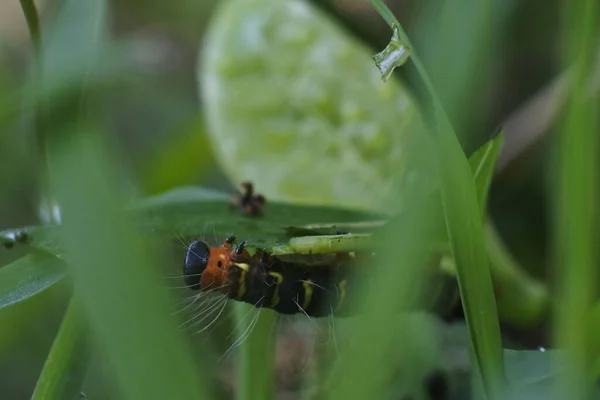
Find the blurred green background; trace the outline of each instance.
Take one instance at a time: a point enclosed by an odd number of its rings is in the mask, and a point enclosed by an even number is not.
[[[197,79],[198,51],[217,1],[186,1],[121,0],[111,2],[110,21],[114,37],[127,42],[135,77],[109,103],[111,141],[118,152],[125,182],[136,182],[136,186],[125,188],[133,195],[140,196],[156,194],[178,186],[195,184],[230,191],[237,190],[238,182],[229,182],[217,163],[208,140]],[[491,85],[468,102],[485,102],[486,113],[474,116],[467,135],[480,143],[513,113],[557,79],[559,2],[532,0],[525,2],[510,2]],[[18,108],[19,92],[29,78],[27,74],[31,65],[32,46],[19,3],[15,0],[0,3],[0,96],[4,109],[0,111],[0,230],[39,223],[37,168],[40,162],[30,121],[18,113],[9,112],[11,106]],[[492,186],[489,211],[503,238],[517,259],[532,275],[547,278],[546,240],[548,231],[544,163],[548,149],[543,137],[553,124],[547,124],[547,104],[523,120],[513,121],[507,134],[505,153],[518,155],[503,165]],[[68,299],[60,286],[10,309],[29,322],[16,332],[0,322],[0,336],[11,335],[14,340],[1,340],[12,345],[0,352],[0,397],[7,399],[28,399],[56,333]],[[316,0],[317,4],[349,28],[348,32],[371,46],[373,54],[381,50],[389,40],[389,29],[366,1],[348,0]],[[387,3],[409,32],[416,17],[416,1],[393,0]],[[543,126],[535,134],[541,139],[525,147],[510,136],[523,131],[531,133],[536,123]],[[51,20],[61,1],[38,0],[43,22]],[[19,248],[10,252],[0,249],[0,266],[21,255]],[[544,343],[543,331],[526,333],[530,344]],[[414,74],[410,70],[399,72],[410,88],[416,86]],[[44,307],[50,301],[54,307]]]

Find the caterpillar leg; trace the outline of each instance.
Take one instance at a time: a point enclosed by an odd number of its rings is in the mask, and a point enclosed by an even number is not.
[[[223,247],[227,249],[230,249],[235,241],[236,239],[236,237],[232,235],[233,236],[229,236],[225,241],[222,246]]]

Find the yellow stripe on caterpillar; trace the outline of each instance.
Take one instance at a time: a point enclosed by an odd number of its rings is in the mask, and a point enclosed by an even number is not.
[[[347,282],[348,281],[344,280],[338,284],[339,292],[340,290],[338,303],[336,307],[336,311],[338,311],[345,300],[347,292]]]
[[[312,284],[312,280],[308,279],[309,280],[303,281],[303,286],[305,294],[303,303],[302,307],[305,311],[307,309],[311,301],[313,292]]]
[[[277,272],[269,272],[268,275],[274,277],[276,281],[275,284],[276,285],[273,294],[270,306],[268,307],[272,308],[276,307],[280,300],[279,295],[279,286],[283,281],[284,280],[283,275]]]

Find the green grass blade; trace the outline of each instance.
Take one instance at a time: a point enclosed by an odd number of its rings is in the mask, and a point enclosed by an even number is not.
[[[357,317],[353,319],[350,329],[352,333],[352,344],[342,352],[331,373],[326,398],[333,399],[364,398],[384,398],[395,367],[392,363],[396,360],[410,361],[414,370],[435,347],[427,343],[428,327],[410,319],[408,315],[398,314],[399,309],[414,309],[422,277],[423,265],[427,265],[428,254],[422,247],[416,245],[427,240],[425,233],[430,225],[434,222],[429,207],[417,207],[401,223],[394,221],[383,228],[376,244],[375,251],[383,255],[381,263],[375,266],[369,265],[372,277],[359,287],[353,287],[357,297],[354,304],[357,309]],[[420,349],[418,356],[411,354],[411,349]],[[395,359],[390,357],[390,351],[394,352]],[[415,331],[420,331],[419,335],[410,334]],[[401,253],[401,264],[397,261]]]
[[[22,10],[26,20],[32,41],[35,47],[39,47],[40,45],[41,37],[39,16],[34,0],[20,0]]]
[[[77,399],[81,391],[84,379],[87,371],[90,353],[88,333],[83,321],[80,308],[77,302],[77,297],[73,297],[64,316],[60,329],[47,359],[32,396],[32,400]]]
[[[453,256],[456,264],[461,297],[475,357],[476,373],[482,377],[486,395],[490,398],[498,398],[504,390],[504,380],[502,351],[498,318],[487,254],[484,243],[484,237],[480,209],[471,169],[430,78],[419,57],[406,34],[399,26],[400,40],[413,49],[412,60],[433,101],[436,132],[436,153],[439,166],[441,185],[442,203]],[[393,30],[398,22],[381,0],[370,0]]]
[[[0,268],[0,310],[25,300],[45,290],[61,281],[67,275],[68,271],[64,262],[46,253],[39,251],[23,257],[6,266]]]
[[[79,127],[76,134],[52,143],[52,185],[61,206],[64,246],[69,255],[76,289],[80,292],[84,312],[88,318],[95,337],[105,351],[120,385],[119,389],[126,399],[168,398],[193,399],[207,398],[202,382],[211,375],[207,372],[200,374],[181,336],[177,335],[175,321],[168,315],[175,309],[158,277],[160,272],[153,263],[157,256],[152,249],[142,246],[141,236],[124,216],[123,197],[119,195],[115,179],[117,163],[106,155],[104,144],[93,130]],[[66,129],[64,134],[75,133]]]
[[[274,366],[275,360],[276,329],[277,315],[273,310],[259,310],[250,305],[240,303],[235,305],[238,324],[238,338],[246,338],[239,349],[238,374],[238,379],[236,398],[240,400],[269,400],[275,397],[275,370]],[[253,319],[253,315],[257,315],[255,323]]]
[[[559,286],[559,292],[555,336],[560,347],[566,349],[567,367],[556,398],[565,398],[566,393],[573,399],[589,399],[590,353],[586,339],[592,301],[597,297],[598,261],[597,252],[598,228],[597,224],[599,164],[598,155],[598,112],[600,105],[598,98],[589,98],[589,80],[592,75],[598,35],[598,6],[595,0],[565,2],[567,18],[564,32],[565,42],[564,62],[567,67],[573,65],[572,87],[567,99],[563,124],[557,143],[557,157],[552,163],[557,166],[558,183],[555,190],[554,227],[554,247]]]
[[[496,165],[502,146],[504,139],[503,133],[501,131],[496,137],[489,141],[469,158],[469,163],[471,166],[474,178],[474,181],[480,206],[480,212],[483,217],[486,213],[489,190],[495,170]]]
[[[484,241],[482,222],[477,196],[473,183],[471,170],[456,138],[451,130],[447,130],[438,137],[438,155],[441,167],[442,202],[453,256],[457,269],[457,274],[465,318],[468,326],[474,353],[488,397],[492,399],[497,398],[501,393],[501,387],[503,380],[502,350],[498,317],[487,253]]]

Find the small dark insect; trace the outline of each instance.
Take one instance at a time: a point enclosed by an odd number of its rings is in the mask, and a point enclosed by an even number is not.
[[[244,215],[253,216],[262,216],[262,210],[266,202],[266,200],[264,196],[260,194],[254,194],[253,184],[249,181],[241,182],[241,185],[244,190],[240,195],[235,197],[230,200],[230,206],[239,208]]]

